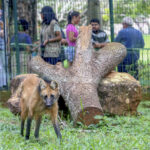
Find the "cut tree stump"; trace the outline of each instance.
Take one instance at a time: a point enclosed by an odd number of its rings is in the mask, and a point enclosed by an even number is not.
[[[12,79],[10,85],[11,94],[13,95],[16,91],[18,88],[21,82],[24,81],[25,78],[31,76],[32,79],[32,76],[39,76],[36,74],[22,74],[20,75],[19,75]]]
[[[142,95],[141,92],[141,87],[139,81],[138,81],[133,77],[130,75],[126,73],[124,73],[112,72],[101,81],[98,88],[98,92],[100,99],[100,103],[103,109],[104,113],[108,113],[118,115],[136,114],[137,112],[137,108],[141,100]]]
[[[16,92],[17,90],[21,90],[19,88],[20,83],[24,81],[26,77],[30,77],[32,78],[34,76],[39,76],[35,74],[23,74],[21,75],[16,76],[14,79],[12,79],[10,84],[11,96],[8,100],[7,102],[7,106],[9,107],[11,112],[16,115],[21,113],[20,102],[20,98]]]
[[[71,113],[71,115],[75,123],[79,121],[86,125],[95,124],[99,121],[94,118],[95,115],[103,115],[103,111],[101,106],[99,102],[99,98],[97,90],[99,81],[113,70],[124,58],[126,55],[126,48],[122,44],[118,43],[109,43],[103,48],[98,51],[94,50],[91,42],[91,38],[92,26],[81,26],[79,32],[79,37],[78,37],[76,50],[75,59],[71,67],[67,69],[63,68],[62,63],[57,63],[55,66],[47,63],[39,56],[32,58],[30,63],[30,67],[33,72],[38,74],[42,78],[46,78],[49,80],[54,80],[58,82],[60,87],[60,91],[61,95],[65,101]]]

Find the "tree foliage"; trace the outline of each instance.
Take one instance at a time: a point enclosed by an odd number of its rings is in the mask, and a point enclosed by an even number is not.
[[[147,18],[150,14],[150,1],[148,0],[117,0],[114,4],[114,8],[115,20],[116,22],[120,22],[121,19],[125,16],[130,16],[134,19],[138,19],[136,18],[141,17]]]

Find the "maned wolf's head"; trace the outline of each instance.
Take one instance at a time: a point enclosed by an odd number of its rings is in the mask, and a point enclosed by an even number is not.
[[[50,107],[58,100],[59,96],[59,91],[57,82],[54,81],[46,82],[45,81],[41,79],[39,83],[39,93],[46,106],[46,107]]]

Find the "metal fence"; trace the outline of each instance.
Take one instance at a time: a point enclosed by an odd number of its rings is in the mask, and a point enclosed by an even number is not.
[[[5,31],[3,41],[0,45],[0,53],[1,58],[0,61],[2,61],[0,64],[0,90],[4,87],[8,87],[11,79],[18,74],[29,73],[30,71],[27,66],[28,62],[34,55],[30,50],[36,46],[35,42],[39,40],[40,36],[40,27],[41,23],[40,12],[42,7],[47,5],[52,6],[56,14],[60,24],[61,28],[65,31],[66,26],[67,22],[67,16],[68,12],[72,10],[76,10],[80,12],[81,16],[81,21],[80,25],[86,25],[88,22],[88,10],[89,12],[88,0],[34,0],[30,1],[14,0],[3,1],[3,6],[2,8],[4,13],[3,20],[5,22],[4,27]],[[114,39],[118,33],[122,28],[122,24],[121,24],[123,17],[128,16],[132,17],[134,21],[134,27],[141,31],[143,35],[145,43],[145,48],[128,49],[128,54],[138,53],[139,57],[138,61],[131,64],[133,65],[128,65],[122,64],[120,68],[126,68],[127,72],[136,77],[141,83],[143,89],[147,91],[150,87],[150,54],[150,19],[149,20],[150,13],[150,1],[146,0],[99,0],[100,6],[100,15],[101,27],[109,36],[110,40],[114,41]],[[24,19],[28,21],[28,29],[25,30],[25,33],[31,37],[32,43],[20,43],[19,41],[20,39],[19,32],[22,32],[18,24],[18,19]],[[6,47],[1,47],[4,45]]]

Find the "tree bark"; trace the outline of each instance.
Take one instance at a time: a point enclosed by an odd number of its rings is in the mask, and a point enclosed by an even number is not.
[[[139,81],[138,81],[130,75],[126,73],[124,73],[112,72],[102,80],[99,85],[98,90],[99,95],[100,99],[100,103],[102,106],[104,113],[108,113],[118,115],[136,114],[137,112],[137,108],[141,100],[142,95],[141,92],[141,87]]]
[[[101,26],[102,26],[102,22],[101,21],[102,21],[101,17],[100,8],[100,1],[98,0],[91,0],[93,1],[89,0],[88,1],[88,8],[86,9],[88,9],[87,13],[88,17],[88,24],[89,24],[91,19],[95,18],[99,19],[100,23],[101,22]]]
[[[103,115],[103,111],[101,106],[99,102],[99,99],[97,91],[98,84],[101,79],[109,73],[123,60],[126,55],[126,48],[122,44],[116,43],[110,43],[99,51],[97,52],[93,49],[91,41],[91,33],[92,29],[91,26],[84,26],[80,28],[80,33],[77,42],[76,52],[75,59],[72,66],[67,69],[63,68],[61,63],[58,63],[54,66],[45,62],[42,58],[38,56],[33,58],[30,63],[31,70],[39,75],[40,77],[49,79],[50,80],[54,80],[59,83],[60,89],[61,94],[70,110],[73,119],[75,123],[79,121],[85,124],[85,125],[94,124],[98,122],[94,117],[96,115]]]

